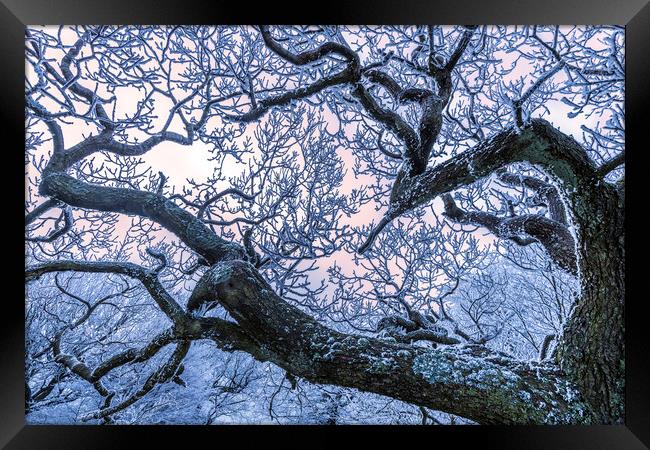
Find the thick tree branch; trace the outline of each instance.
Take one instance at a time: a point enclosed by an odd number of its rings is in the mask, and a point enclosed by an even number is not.
[[[190,145],[193,141],[191,132],[188,137],[172,132],[163,132],[150,137],[138,144],[127,144],[118,142],[114,140],[110,132],[103,132],[100,134],[89,137],[72,147],[62,152],[53,155],[43,173],[44,177],[49,174],[55,172],[63,172],[77,162],[99,151],[106,151],[121,156],[139,156],[144,154],[160,143],[169,141],[184,145]]]
[[[377,325],[377,331],[387,331],[390,336],[400,342],[408,343],[425,340],[440,344],[450,345],[459,344],[459,340],[455,338],[449,337],[446,329],[435,324],[435,319],[429,315],[430,319],[414,310],[405,302],[402,304],[406,307],[409,318],[393,315],[382,318]]]
[[[605,176],[617,168],[625,163],[625,151],[622,151],[621,153],[607,161],[601,166],[598,168],[597,172],[600,177],[604,177]]]
[[[350,63],[358,65],[358,56],[351,49],[344,45],[333,42],[327,42],[314,50],[307,51],[297,54],[292,53],[278,44],[270,34],[269,27],[265,25],[259,26],[260,32],[265,43],[271,50],[279,56],[295,65],[304,65],[321,59],[325,56],[332,54],[337,54],[343,57]]]
[[[465,51],[470,42],[475,30],[479,27],[475,25],[470,25],[472,26],[467,26],[456,48],[450,57],[446,65],[445,66],[445,70],[450,73],[455,67],[460,59],[460,58]]]
[[[322,91],[327,88],[355,81],[358,77],[353,70],[346,68],[339,73],[334,75],[324,77],[307,86],[297,88],[272,97],[265,98],[258,101],[256,106],[252,108],[247,112],[239,115],[227,114],[221,114],[221,116],[229,120],[247,123],[258,119],[273,107],[287,105],[292,101],[307,98]]]
[[[62,353],[60,347],[60,342],[57,340],[53,346],[54,360],[65,367],[76,375],[92,384],[99,394],[105,397],[111,393],[102,385],[101,381],[94,381],[92,378],[91,369],[84,363],[72,355]]]
[[[367,110],[374,119],[383,124],[401,140],[406,145],[405,153],[408,160],[415,158],[420,144],[418,136],[408,123],[396,113],[380,106],[377,102],[361,83],[356,83],[352,93],[360,102],[363,107]]]
[[[154,337],[148,344],[139,349],[129,349],[113,356],[103,361],[92,371],[90,381],[94,382],[100,379],[112,370],[126,364],[143,362],[153,357],[160,350],[167,345],[173,342],[177,337],[172,329],[168,329]]]
[[[445,209],[444,215],[455,222],[483,226],[500,238],[509,239],[520,245],[527,245],[533,242],[538,242],[544,247],[551,258],[562,268],[574,274],[577,272],[576,246],[573,237],[565,225],[543,216],[537,215],[525,215],[510,217],[499,217],[495,215],[478,211],[466,211],[458,207],[449,193],[442,196]],[[535,240],[526,239],[526,235]]]
[[[60,126],[56,121],[56,118],[51,115],[46,109],[39,105],[29,97],[26,97],[26,106],[35,113],[36,116],[42,119],[50,132],[52,137],[53,149],[53,154],[58,154],[64,150],[64,142],[63,133]]]
[[[67,233],[72,227],[73,222],[72,211],[70,207],[65,207],[62,212],[60,218],[56,222],[56,227],[62,218],[63,220],[63,224],[60,228],[55,228],[50,234],[46,236],[32,237],[27,237],[26,240],[34,242],[52,242],[61,236]]]
[[[543,422],[572,423],[591,420],[589,414],[581,402],[569,401],[567,395],[574,395],[572,388],[551,366],[540,365],[535,367],[499,356],[482,347],[473,346],[440,350],[430,350],[391,343],[376,339],[339,333],[324,326],[277,296],[252,265],[242,261],[228,261],[214,266],[205,273],[195,288],[196,295],[218,300],[243,329],[268,353],[268,359],[294,375],[318,383],[352,387],[365,391],[378,393],[419,405],[460,415],[481,423],[538,423]]]
[[[475,30],[478,26],[467,26],[457,46],[447,63],[442,67],[438,66],[436,59],[432,57],[429,58],[428,68],[429,72],[436,80],[438,87],[438,95],[442,101],[442,108],[446,105],[450,98],[452,90],[452,82],[451,75],[454,68],[455,68],[470,42]]]
[[[398,216],[394,210],[389,210],[380,220],[377,225],[370,229],[367,236],[365,241],[361,244],[357,251],[361,254],[365,253],[372,245],[375,240],[381,232],[392,220]]]
[[[380,85],[384,87],[391,95],[396,101],[402,101],[401,96],[404,90],[395,80],[384,72],[379,70],[373,69],[364,72],[364,76],[368,78],[372,82]]]
[[[536,118],[519,131],[511,130],[500,133],[475,148],[428,169],[418,176],[406,177],[394,186],[391,196],[391,201],[386,216],[389,221],[410,210],[427,203],[440,195],[475,182],[512,163],[525,162],[538,166],[554,177],[559,180],[570,204],[580,199],[579,185],[584,180],[593,180],[597,172],[585,151],[573,138],[560,132],[547,122]],[[360,247],[365,251],[371,245],[367,242]],[[372,238],[376,237],[377,230],[369,232]],[[380,224],[382,228],[387,224],[383,220]]]
[[[548,351],[552,342],[558,337],[554,334],[550,334],[546,336],[545,337],[541,346],[538,359],[543,362],[547,357],[548,355]]]
[[[309,85],[297,88],[278,95],[265,98],[256,102],[248,112],[240,115],[233,115],[223,114],[227,119],[243,122],[250,122],[259,118],[272,107],[285,105],[294,100],[303,99],[318,93],[327,88],[347,83],[358,81],[361,75],[360,61],[358,55],[346,46],[333,42],[327,42],[316,49],[295,54],[284,48],[274,40],[270,33],[268,26],[260,26],[260,31],[265,43],[269,49],[282,58],[295,65],[301,66],[320,60],[329,55],[339,55],[347,61],[346,67],[338,73],[326,76]]]
[[[28,225],[38,218],[42,214],[46,211],[56,207],[61,206],[61,202],[52,198],[45,201],[39,205],[31,211],[25,215],[25,225]]]
[[[45,69],[60,85],[61,91],[69,90],[86,101],[92,107],[97,118],[105,129],[113,129],[113,124],[102,105],[102,99],[97,96],[95,92],[81,85],[77,81],[78,77],[73,74],[70,67],[81,51],[89,36],[93,33],[87,30],[70,48],[61,60],[60,68],[62,75],[58,73],[54,67],[47,62],[42,63]],[[38,48],[36,42],[31,42],[33,50],[38,53]],[[27,38],[33,37],[28,29],[26,33]]]
[[[545,198],[550,218],[565,225],[569,225],[564,205],[557,188],[551,184],[535,177],[515,174],[500,169],[497,173],[498,179],[511,186],[523,186],[534,191],[539,196]]]
[[[361,102],[364,107],[374,118],[387,126],[392,131],[406,144],[405,161],[407,165],[406,169],[410,175],[420,174],[425,169],[433,145],[440,131],[442,124],[442,112],[443,102],[440,97],[426,89],[416,88],[404,89],[391,77],[385,73],[378,70],[368,70],[364,74],[369,80],[385,87],[398,102],[419,102],[422,112],[419,125],[419,136],[398,114],[380,107],[361,85],[357,86],[353,93]]]
[[[156,278],[156,272],[131,263],[64,261],[54,261],[26,269],[26,282],[33,281],[46,273],[66,271],[105,273],[116,273],[139,279],[158,305],[174,322],[173,327],[162,332],[141,349],[128,349],[105,360],[93,369],[73,355],[63,353],[61,349],[61,339],[64,333],[75,328],[88,319],[94,309],[105,300],[113,296],[108,296],[92,305],[80,299],[87,307],[86,313],[73,323],[60,331],[54,338],[51,348],[56,361],[84,380],[93,385],[100,395],[106,397],[105,408],[87,416],[86,421],[95,418],[103,418],[128,407],[152,389],[156,383],[166,382],[170,377],[160,375],[169,373],[171,369],[168,363],[152,376],[136,394],[118,405],[109,408],[110,400],[114,394],[108,391],[101,382],[102,377],[114,369],[126,364],[143,362],[151,358],[168,344],[179,341],[178,348],[185,349],[170,360],[177,368],[192,340],[206,339],[214,341],[223,351],[244,351],[261,361],[267,361],[268,354],[238,326],[234,323],[216,318],[191,317],[172,299]],[[39,394],[44,397],[52,390]]]
[[[105,418],[128,407],[144,396],[149,392],[158,384],[166,383],[176,372],[183,359],[186,355],[190,347],[190,341],[181,341],[176,346],[174,352],[167,362],[158,369],[151,375],[147,379],[142,387],[135,393],[119,404],[117,405],[84,415],[80,420],[87,421],[92,419]]]
[[[403,158],[401,153],[395,153],[389,150],[385,147],[381,141],[381,139],[383,135],[383,133],[378,137],[377,142],[377,146],[380,151],[385,155],[390,158],[395,159],[402,160]]]
[[[224,259],[246,258],[246,251],[239,245],[223,240],[214,233],[199,219],[164,197],[151,192],[132,189],[116,188],[95,185],[83,182],[63,173],[54,173],[43,178],[40,185],[41,193],[62,201],[72,206],[102,211],[114,212],[131,215],[136,215],[148,218],[158,223],[176,235],[191,248],[211,263]]]

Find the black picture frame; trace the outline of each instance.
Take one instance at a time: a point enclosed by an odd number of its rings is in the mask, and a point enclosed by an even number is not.
[[[645,192],[642,185],[644,166],[640,161],[648,141],[646,134],[650,86],[650,4],[645,0],[610,1],[606,0],[497,0],[487,1],[453,0],[424,2],[415,0],[336,1],[313,3],[311,12],[305,11],[306,3],[266,2],[259,5],[234,1],[112,0],[2,0],[0,7],[2,96],[0,106],[3,128],[3,156],[12,162],[2,173],[4,222],[13,225],[3,236],[1,248],[5,265],[1,294],[0,387],[0,445],[13,449],[67,448],[135,448],[137,437],[145,438],[146,448],[176,446],[183,441],[189,446],[188,434],[224,446],[226,434],[236,438],[239,446],[250,447],[253,440],[277,441],[285,448],[304,448],[315,444],[333,446],[350,443],[351,434],[363,434],[364,446],[380,443],[394,445],[415,445],[416,440],[440,447],[447,439],[456,446],[472,442],[485,448],[550,449],[640,449],[650,447],[650,379],[647,325],[642,309],[647,297],[634,293],[641,292],[644,268],[641,262],[645,251],[636,243],[643,242],[643,207],[634,208],[637,196],[642,203]],[[24,186],[24,69],[24,31],[26,25],[47,24],[92,24],[175,24],[289,23],[450,24],[626,24],[626,143],[632,148],[626,152],[626,312],[626,413],[624,426],[555,426],[499,427],[495,426],[399,427],[277,427],[223,426],[214,427],[130,426],[37,426],[24,424],[24,288],[19,261],[24,258],[21,215],[25,207],[19,186]]]

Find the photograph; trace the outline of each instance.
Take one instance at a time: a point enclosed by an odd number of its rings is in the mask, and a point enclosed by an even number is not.
[[[24,29],[25,219],[24,412],[26,425],[578,425],[624,425],[626,416],[625,295],[626,27],[616,25],[28,25]]]

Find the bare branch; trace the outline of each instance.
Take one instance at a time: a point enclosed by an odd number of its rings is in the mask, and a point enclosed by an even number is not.
[[[72,228],[73,221],[72,212],[71,208],[65,207],[62,212],[61,215],[57,221],[57,225],[63,217],[64,222],[61,227],[52,231],[49,235],[42,237],[27,237],[25,240],[35,242],[52,242],[65,234]]]
[[[313,50],[295,54],[285,49],[274,40],[267,26],[260,26],[260,31],[266,44],[274,53],[293,64],[300,66],[320,60],[324,57],[332,54],[341,56],[347,60],[347,66],[338,73],[326,76],[307,86],[298,88],[279,95],[262,99],[248,112],[238,116],[230,115],[224,115],[227,119],[243,122],[249,122],[259,118],[272,107],[285,105],[294,100],[303,99],[320,92],[327,88],[345,83],[357,81],[361,76],[359,56],[346,46],[333,42],[328,42]]]
[[[41,215],[50,209],[61,206],[61,202],[55,199],[48,199],[33,210],[25,216],[25,225],[28,225]]]
[[[163,312],[175,322],[183,321],[186,315],[182,308],[177,303],[167,292],[157,278],[157,273],[153,271],[132,263],[110,262],[89,262],[83,261],[64,260],[44,263],[27,268],[25,272],[25,278],[26,282],[32,281],[39,278],[44,274],[54,272],[64,272],[68,271],[100,273],[115,273],[127,276],[139,280],[144,286]]]
[[[500,180],[512,186],[523,186],[534,191],[540,196],[545,198],[547,203],[550,218],[563,224],[568,225],[568,220],[566,214],[565,208],[560,197],[560,194],[555,186],[538,178],[519,174],[515,174],[502,170],[498,170],[497,175]]]
[[[603,165],[598,168],[597,172],[598,176],[603,177],[605,176],[617,168],[625,163],[625,153],[624,149],[621,153],[607,161]]]
[[[339,333],[324,326],[277,296],[251,264],[241,261],[228,261],[214,266],[205,273],[195,288],[197,297],[216,298],[244,330],[265,348],[269,360],[296,376],[312,382],[354,387],[361,390],[378,393],[434,409],[457,413],[481,423],[528,423],[538,421],[540,416],[548,414],[520,395],[522,389],[534,395],[554,395],[557,378],[547,367],[540,366],[531,372],[529,363],[520,363],[493,354],[484,347],[464,347],[460,349],[430,350],[395,344],[376,339]],[[492,378],[479,381],[475,369],[494,371]],[[557,417],[558,422],[575,421],[574,412],[567,412],[573,417]],[[475,362],[479,355],[485,363],[477,366]],[[559,395],[557,401],[567,404]]]
[[[81,181],[62,173],[55,173],[43,178],[40,188],[43,193],[73,206],[103,211],[115,212],[146,217],[158,223],[177,235],[181,239],[191,248],[210,262],[215,262],[223,258],[240,258],[245,257],[245,250],[238,245],[224,240],[219,237],[208,228],[196,217],[162,196],[150,192],[131,189],[115,188],[93,185]]]
[[[544,246],[550,256],[560,267],[573,273],[577,272],[577,263],[574,239],[566,226],[558,222],[539,215],[526,215],[502,218],[492,214],[476,211],[465,211],[458,207],[449,193],[442,196],[445,208],[444,215],[454,221],[461,223],[469,223],[485,227],[497,236],[505,239],[509,239],[520,245],[527,245],[535,241]],[[535,240],[526,239],[526,235]]]
[[[167,381],[174,375],[182,361],[186,355],[190,347],[190,341],[183,341],[178,343],[174,352],[168,361],[151,375],[145,382],[141,389],[131,396],[119,404],[96,412],[84,415],[81,419],[83,421],[107,417],[128,407],[144,396],[154,388],[157,384],[161,384]]]

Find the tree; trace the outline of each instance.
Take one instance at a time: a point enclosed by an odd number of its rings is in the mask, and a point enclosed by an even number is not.
[[[431,409],[482,423],[622,423],[624,416],[624,227],[623,29],[618,27],[434,27],[97,27],[28,28],[26,35],[26,87],[28,408],[53,396],[54,388],[73,378],[86,397],[102,400],[93,408],[85,404],[80,420],[107,421],[131,409],[157,387],[182,384],[192,343],[209,341],[225,352],[242,352],[284,370],[291,386],[303,381],[379,394],[420,407],[422,422],[433,421]],[[181,181],[175,167],[156,173],[153,154],[162,150],[203,157],[211,173]],[[341,390],[322,390],[324,417],[335,422],[345,401]],[[253,378],[234,368],[226,392],[239,393]],[[60,390],[57,400],[80,394]],[[563,132],[543,117],[562,122]]]

